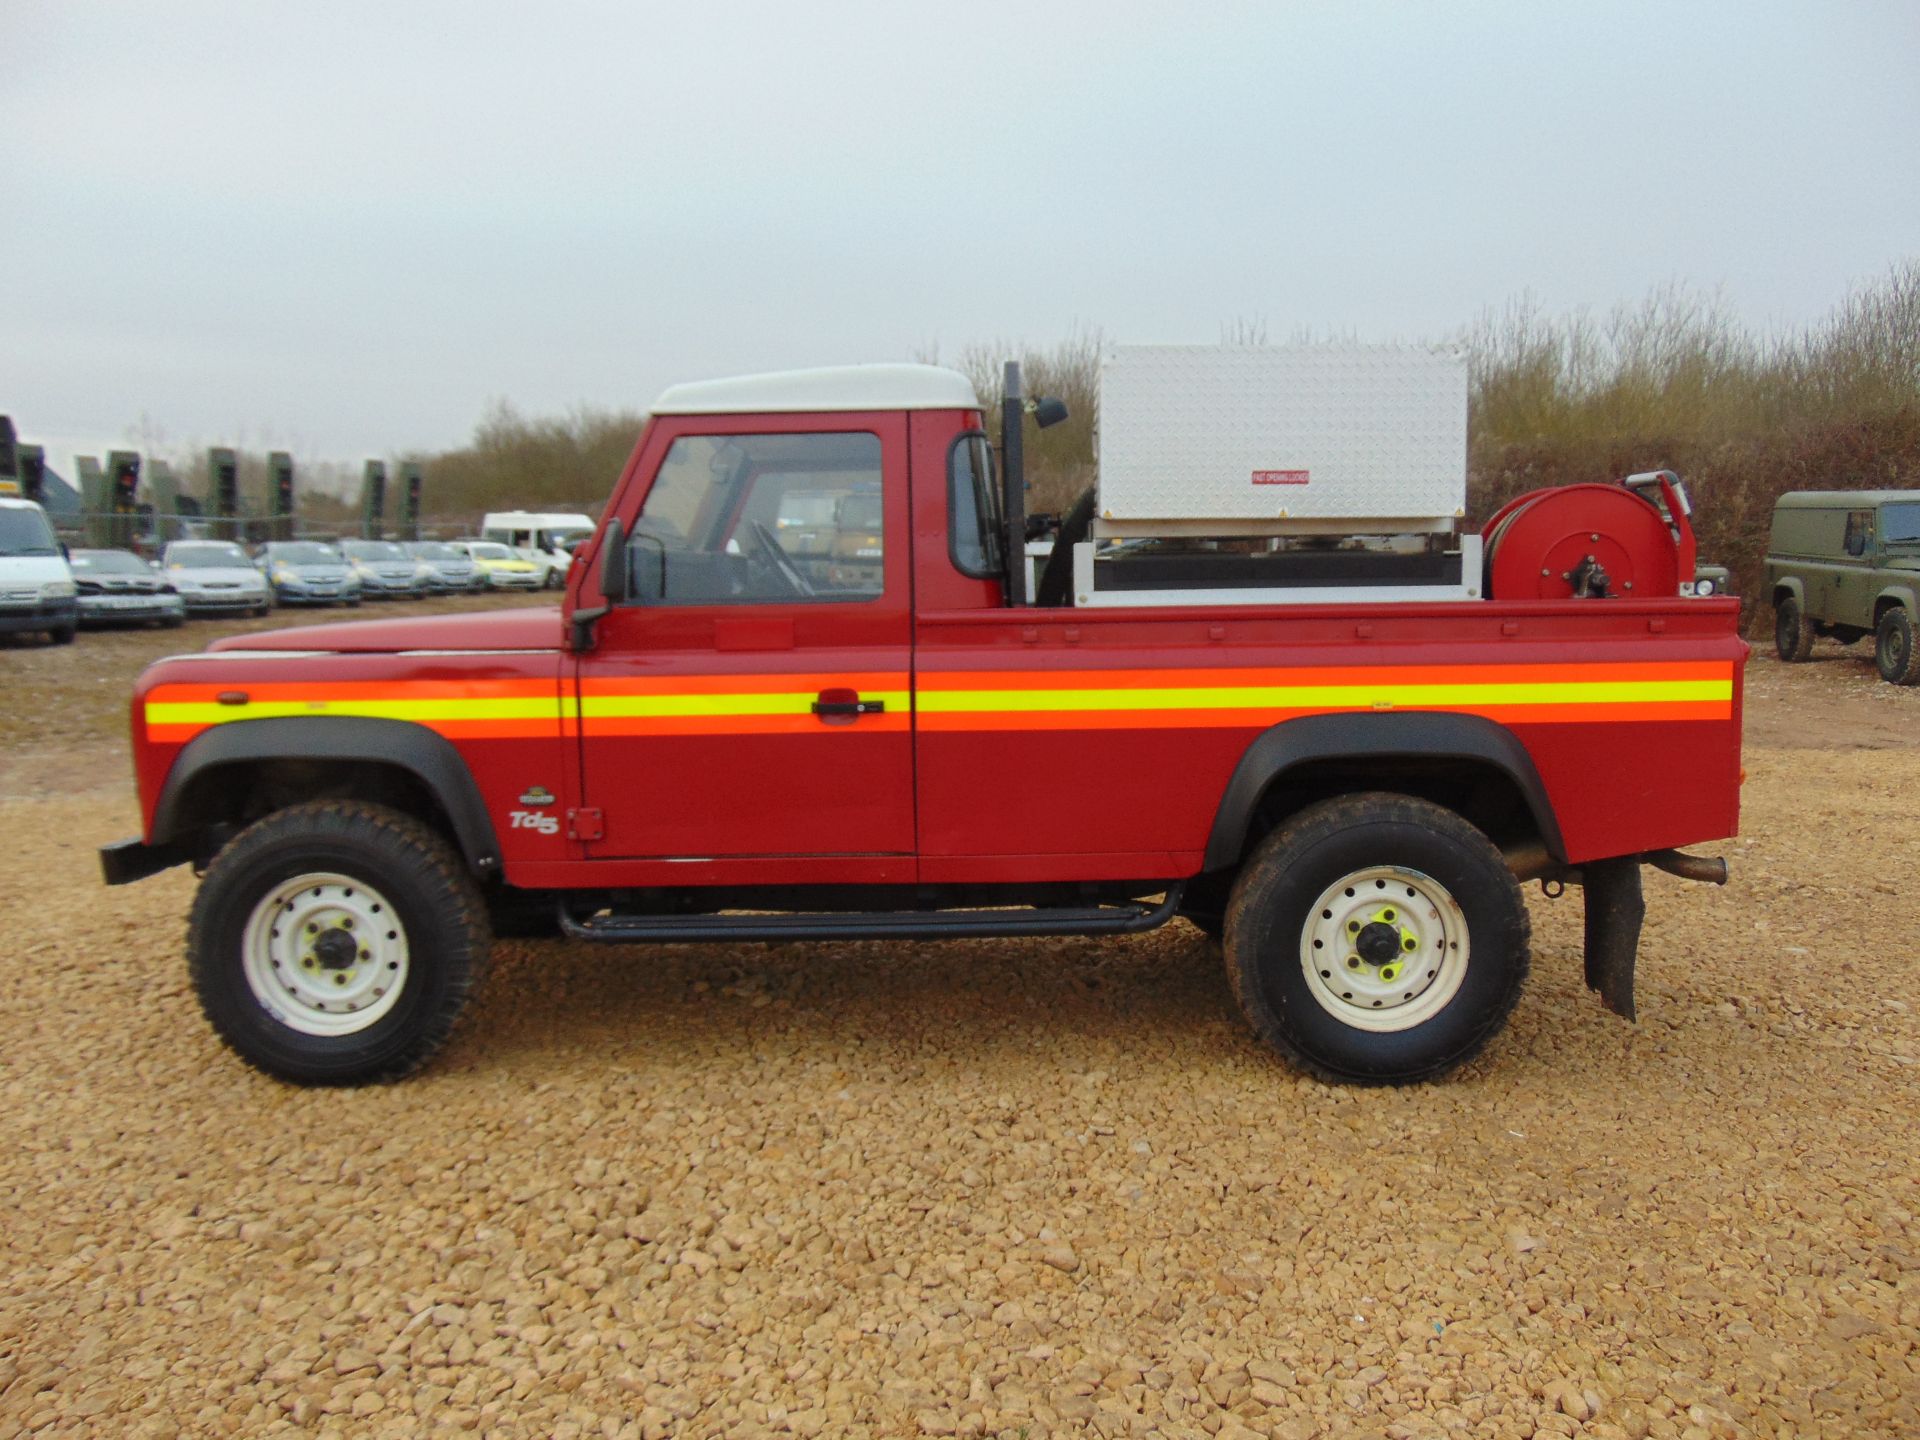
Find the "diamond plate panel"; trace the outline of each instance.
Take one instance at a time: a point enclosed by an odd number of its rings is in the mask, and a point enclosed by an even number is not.
[[[1115,521],[1202,521],[1269,522],[1277,534],[1293,519],[1374,521],[1451,518],[1465,501],[1467,374],[1465,358],[1451,351],[1420,347],[1378,346],[1230,347],[1138,346],[1112,349],[1101,371],[1098,449],[1100,513]]]

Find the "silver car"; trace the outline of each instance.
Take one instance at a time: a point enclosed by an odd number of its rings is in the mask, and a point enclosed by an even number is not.
[[[258,566],[266,574],[277,604],[360,604],[362,584],[341,552],[331,545],[310,541],[272,542],[263,547]]]
[[[224,541],[175,541],[165,547],[161,561],[164,578],[179,594],[189,615],[242,612],[264,617],[271,609],[271,595],[266,581],[239,544]]]
[[[424,568],[427,588],[434,593],[465,593],[485,590],[488,586],[487,575],[466,552],[449,543],[436,541],[409,542],[406,547],[411,554]]]
[[[362,594],[367,599],[394,598],[419,599],[427,592],[421,564],[398,541],[362,540],[342,540],[339,546],[360,582]]]
[[[82,628],[125,623],[157,624],[172,628],[185,623],[185,604],[175,588],[148,563],[129,551],[116,549],[79,549],[71,551],[68,562],[76,584],[79,622]]]

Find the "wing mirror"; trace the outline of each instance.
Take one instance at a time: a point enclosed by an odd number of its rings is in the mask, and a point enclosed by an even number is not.
[[[610,602],[624,601],[628,596],[629,574],[629,562],[623,523],[617,516],[607,521],[602,546],[599,591],[602,597]]]

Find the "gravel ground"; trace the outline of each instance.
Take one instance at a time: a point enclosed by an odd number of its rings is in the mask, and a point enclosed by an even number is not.
[[[74,742],[51,771],[15,739],[0,820],[12,842],[0,883],[0,1440],[20,1434],[658,1436],[846,1435],[1817,1436],[1920,1435],[1920,1121],[1913,911],[1920,695],[1865,683],[1859,654],[1800,668],[1754,661],[1745,839],[1728,845],[1736,882],[1721,892],[1651,874],[1638,1027],[1610,1018],[1579,985],[1579,902],[1535,899],[1536,972],[1508,1034],[1458,1079],[1407,1091],[1347,1091],[1303,1079],[1257,1048],[1231,1016],[1218,960],[1184,924],[1128,941],[596,950],[506,944],[473,1021],[426,1074],[397,1088],[302,1092],[256,1076],[221,1051],[197,1015],[181,955],[189,876],[102,889],[90,850],[134,828],[123,744]],[[9,705],[32,681],[8,653]]]

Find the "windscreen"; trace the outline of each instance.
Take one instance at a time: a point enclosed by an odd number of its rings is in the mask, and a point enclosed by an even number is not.
[[[465,554],[449,544],[441,542],[421,542],[413,544],[410,548],[413,555],[423,559],[443,561],[456,561],[468,558]]]
[[[51,556],[59,553],[53,533],[43,513],[38,509],[0,507],[0,556]]]
[[[272,559],[295,565],[310,565],[341,564],[342,556],[332,547],[315,542],[292,542],[271,546],[268,551]]]
[[[108,550],[74,552],[68,561],[75,572],[151,575],[151,570],[145,562],[129,552]]]
[[[342,548],[354,559],[386,561],[397,560],[404,561],[411,558],[403,546],[397,542],[387,541],[354,541],[345,543]]]
[[[166,552],[166,562],[170,567],[191,568],[226,568],[247,567],[251,564],[244,550],[236,544],[196,544],[170,546]]]

